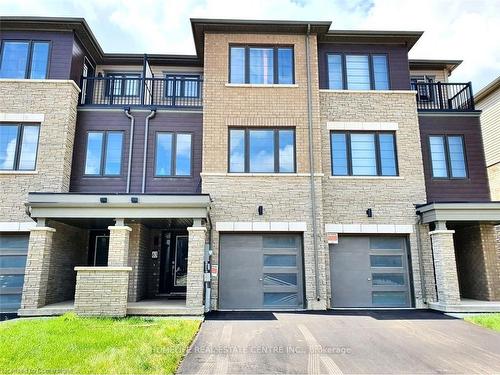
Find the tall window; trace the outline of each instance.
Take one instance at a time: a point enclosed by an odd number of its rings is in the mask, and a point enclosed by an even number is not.
[[[383,54],[340,54],[332,53],[327,55],[328,79],[328,88],[339,90],[345,89],[352,90],[387,90],[390,88],[387,55]]]
[[[35,170],[36,164],[39,135],[39,125],[27,124],[0,123],[0,170]]]
[[[107,81],[106,90],[106,96],[111,96],[112,95],[116,97],[132,97],[140,95],[141,81],[141,75],[133,73],[107,73],[106,76],[113,79]]]
[[[331,141],[332,175],[337,176],[397,176],[398,172],[395,139],[395,134],[391,132],[331,132]]]
[[[0,78],[25,79],[43,79],[47,78],[50,46],[50,42],[42,41],[5,41],[2,43],[0,65]]]
[[[156,139],[155,164],[155,176],[160,177],[182,177],[191,176],[192,144],[192,135],[188,133],[156,132]]]
[[[460,135],[433,135],[429,137],[429,142],[432,170],[432,176],[435,178],[453,178],[462,179],[467,178],[467,171],[465,159],[464,137]]]
[[[286,128],[284,129],[270,129],[266,128],[256,129],[249,129],[235,128],[229,130],[229,172],[238,173],[295,173],[295,130]]]
[[[229,83],[268,84],[294,84],[294,58],[293,47],[279,46],[230,46],[230,52]]]
[[[120,176],[121,174],[122,153],[123,143],[123,131],[91,131],[87,133],[87,142],[85,168],[85,175],[96,176]]]

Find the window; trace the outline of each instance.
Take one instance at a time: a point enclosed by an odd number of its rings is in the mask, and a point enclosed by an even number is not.
[[[1,123],[0,126],[0,170],[35,170],[37,155],[39,132],[39,125],[27,124]]]
[[[186,133],[156,132],[156,139],[155,172],[155,176],[160,177],[180,177],[191,176],[192,142],[192,134]]]
[[[91,131],[87,133],[87,143],[85,167],[84,175],[95,176],[121,176],[122,147],[123,145],[123,131]]]
[[[433,84],[436,81],[434,76],[423,75],[421,76],[411,76],[410,79],[411,85],[411,89],[417,91],[418,101],[422,102],[423,101],[429,102],[433,102],[435,97],[434,92],[435,88]]]
[[[165,77],[167,81],[166,90],[166,97],[172,97],[197,98],[200,96],[200,77],[197,75],[173,75],[167,74]]]
[[[291,173],[295,172],[295,129],[277,129],[261,128],[259,129],[230,129],[229,134],[229,172],[236,173]]]
[[[435,178],[453,178],[462,179],[467,178],[467,173],[464,143],[464,138],[460,135],[431,135],[429,138],[429,142],[432,170],[432,176]]]
[[[230,57],[229,82],[239,84],[294,84],[294,58],[293,47],[281,46],[230,46]]]
[[[2,45],[0,65],[0,78],[27,79],[47,79],[50,44],[50,42],[42,41],[4,41]]]
[[[109,73],[105,75],[111,79],[107,80],[106,89],[106,96],[123,97],[132,97],[140,95],[141,81],[141,75],[132,73]]]
[[[327,56],[328,82],[328,88],[334,90],[340,90],[344,89],[353,90],[386,90],[390,89],[389,78],[388,60],[386,54],[351,54],[329,53]]]
[[[391,132],[331,132],[331,151],[332,175],[337,176],[398,176],[395,138],[395,134]]]

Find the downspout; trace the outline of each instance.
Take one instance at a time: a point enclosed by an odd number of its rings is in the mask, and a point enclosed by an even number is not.
[[[318,233],[316,220],[317,212],[316,205],[315,182],[314,150],[313,145],[313,138],[312,105],[311,71],[310,54],[310,23],[307,26],[307,31],[305,40],[306,48],[306,58],[307,80],[307,100],[308,122],[308,133],[309,153],[310,175],[311,207],[312,220],[313,240],[314,261],[315,273],[315,288],[316,300],[320,302],[320,294],[319,269],[318,258]]]
[[[147,158],[148,144],[149,124],[149,120],[153,118],[155,116],[156,112],[156,108],[153,108],[148,116],[146,117],[145,122],[144,148],[143,156],[142,177],[142,187],[141,191],[144,195],[145,192],[146,178],[146,164]]]
[[[135,121],[134,116],[131,115],[130,111],[130,107],[124,109],[124,112],[126,116],[130,119],[130,127],[129,148],[128,163],[127,172],[126,193],[130,193],[131,168],[132,158],[133,143],[134,137],[134,123]]]

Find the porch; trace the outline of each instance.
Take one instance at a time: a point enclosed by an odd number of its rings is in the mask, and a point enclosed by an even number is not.
[[[58,315],[71,310],[82,316],[166,315],[201,315],[204,311],[204,271],[208,256],[205,249],[208,200],[207,195],[147,195],[133,196],[120,194],[112,195],[72,194],[30,194],[28,206],[37,225],[31,232],[23,295],[19,315],[25,316],[46,315]]]

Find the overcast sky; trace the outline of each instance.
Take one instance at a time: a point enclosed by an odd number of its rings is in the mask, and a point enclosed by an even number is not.
[[[189,17],[309,20],[328,20],[333,22],[332,29],[420,30],[426,32],[409,54],[411,58],[462,59],[464,63],[452,74],[452,80],[459,82],[472,81],[475,92],[500,75],[500,0],[0,0],[0,15],[62,16],[85,17],[105,52],[168,53],[195,54]]]

